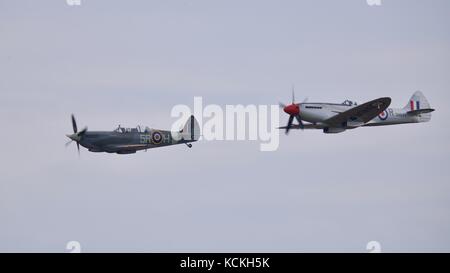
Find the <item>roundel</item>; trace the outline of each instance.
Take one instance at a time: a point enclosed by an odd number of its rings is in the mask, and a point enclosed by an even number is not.
[[[388,118],[388,114],[387,110],[385,110],[377,116],[380,118],[378,119],[382,120],[386,120]]]
[[[161,143],[163,138],[162,137],[161,133],[157,131],[155,132],[153,132],[151,136],[151,140],[153,144],[159,144]]]

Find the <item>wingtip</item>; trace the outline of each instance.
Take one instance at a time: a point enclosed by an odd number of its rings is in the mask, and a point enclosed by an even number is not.
[[[390,97],[383,97],[378,100],[383,100],[389,102],[389,103],[392,102],[392,98]]]

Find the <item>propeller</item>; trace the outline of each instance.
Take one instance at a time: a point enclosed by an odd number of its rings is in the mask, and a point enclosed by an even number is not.
[[[304,125],[301,118],[300,111],[300,103],[295,103],[295,95],[294,86],[292,86],[292,99],[291,104],[287,105],[280,103],[279,104],[283,111],[289,115],[289,119],[286,128],[285,132],[287,135],[292,127],[294,119],[298,120],[299,126],[302,130],[304,127]],[[305,102],[307,101],[307,97],[304,101]]]
[[[73,113],[71,116],[71,119],[74,133],[76,134],[77,132],[77,126],[76,121]]]
[[[86,127],[80,131],[78,133],[78,129],[77,125],[76,120],[73,114],[72,113],[71,118],[72,123],[73,131],[75,133],[66,135],[67,137],[71,139],[70,141],[65,144],[66,147],[72,143],[74,140],[77,144],[78,154],[80,154],[80,146],[79,142],[80,142],[82,137],[86,132],[88,128]]]

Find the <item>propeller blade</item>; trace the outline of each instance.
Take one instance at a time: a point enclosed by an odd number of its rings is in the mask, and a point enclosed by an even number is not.
[[[286,105],[280,102],[279,103],[280,108],[284,109],[286,106]]]
[[[78,131],[78,129],[75,117],[74,118],[74,114],[71,115],[72,126],[73,128],[74,134],[71,134],[65,135],[71,139],[71,140],[65,144],[66,148],[72,141],[75,141],[77,144],[77,148],[79,156],[80,154],[80,143],[78,143],[82,140],[82,136],[87,132],[88,128],[86,127],[84,128],[80,131]]]
[[[77,126],[75,118],[73,114],[71,116],[73,129],[74,133],[77,133]]]
[[[294,118],[295,117],[291,115],[289,118],[289,119],[285,132],[285,134],[288,134],[290,129],[291,129]]]
[[[300,115],[296,115],[295,117],[299,123],[300,130],[301,128],[303,130],[304,129],[304,125],[301,119],[301,116]]]
[[[292,85],[292,104],[296,103],[295,102],[295,90],[294,92],[295,87],[296,86]]]
[[[85,134],[88,129],[88,127],[84,127],[81,131],[76,134],[79,136],[83,136],[81,135]]]

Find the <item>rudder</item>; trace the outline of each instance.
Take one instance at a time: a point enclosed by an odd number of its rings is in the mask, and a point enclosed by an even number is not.
[[[406,110],[408,115],[417,117],[417,122],[427,122],[431,120],[431,112],[435,111],[431,107],[428,101],[421,91],[416,91],[411,98],[408,103],[404,108]]]
[[[185,124],[181,132],[182,133],[182,137],[184,140],[191,141],[195,141],[199,140],[200,136],[200,128],[198,122],[192,114]]]
[[[430,109],[430,105],[428,101],[421,91],[416,91],[412,96],[409,101],[408,103],[404,108],[404,109],[408,109],[410,111],[414,111],[424,109]]]

